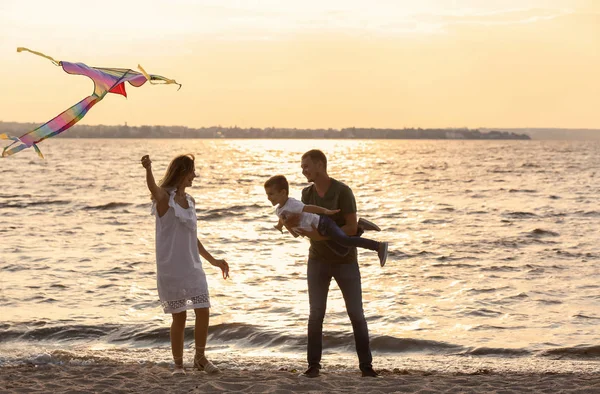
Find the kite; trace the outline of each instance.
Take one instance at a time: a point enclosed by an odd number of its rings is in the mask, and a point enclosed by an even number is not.
[[[57,66],[61,66],[66,73],[76,75],[85,75],[94,81],[94,93],[90,95],[41,126],[18,137],[11,136],[5,133],[0,135],[0,139],[10,140],[14,141],[10,145],[6,146],[2,152],[2,157],[10,156],[26,148],[33,147],[39,156],[44,158],[37,144],[46,139],[59,134],[68,129],[84,117],[91,107],[100,101],[109,93],[119,94],[127,97],[125,82],[135,87],[141,87],[147,80],[152,84],[177,84],[181,89],[181,85],[172,79],[157,75],[149,74],[138,64],[138,69],[142,72],[137,72],[130,69],[90,67],[82,63],[72,63],[64,61],[57,61],[51,57],[19,46],[17,52],[27,51],[51,60]]]

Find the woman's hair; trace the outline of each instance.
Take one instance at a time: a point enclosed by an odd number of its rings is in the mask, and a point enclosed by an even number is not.
[[[172,189],[176,187],[181,181],[183,177],[187,176],[190,172],[194,170],[195,165],[194,162],[195,158],[193,154],[184,154],[176,157],[171,161],[163,178],[160,180],[159,185],[161,188],[168,189]]]

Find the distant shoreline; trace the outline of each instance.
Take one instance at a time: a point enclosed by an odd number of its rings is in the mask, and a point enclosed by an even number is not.
[[[97,126],[79,125],[56,137],[69,138],[165,138],[210,139],[421,139],[464,140],[530,140],[531,136],[511,132],[492,130],[485,132],[475,129],[424,129],[418,128],[390,129],[368,128],[317,129],[275,128],[253,128],[223,127],[219,126],[199,128],[190,128],[182,126],[141,126],[131,127],[126,125],[114,126],[95,125]],[[31,123],[0,122],[0,131],[15,136],[19,136],[39,126]]]
[[[76,125],[56,138],[117,138],[130,139],[141,138],[174,139],[178,138],[187,139],[367,139],[372,140],[377,139],[386,140],[390,139],[401,140],[423,139],[430,140],[600,140],[600,129],[520,128],[516,129],[488,128],[471,129],[465,128],[404,128],[400,129],[386,128],[347,128],[337,129],[329,128],[313,129],[291,128],[248,128],[215,126],[196,128],[181,126]],[[0,132],[15,136],[20,136],[40,126],[39,123],[0,122]]]

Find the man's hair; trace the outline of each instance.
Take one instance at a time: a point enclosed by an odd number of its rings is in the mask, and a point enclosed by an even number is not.
[[[314,162],[318,161],[322,162],[325,170],[327,170],[327,159],[325,155],[322,151],[317,149],[313,149],[308,151],[302,155],[302,159],[304,159],[308,157]]]
[[[289,195],[289,185],[287,180],[285,176],[281,175],[275,175],[277,176],[273,176],[266,181],[264,185],[265,188],[272,187],[277,191],[285,190]]]

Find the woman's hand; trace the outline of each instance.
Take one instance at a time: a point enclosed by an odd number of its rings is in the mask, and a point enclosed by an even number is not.
[[[151,168],[151,164],[152,162],[150,159],[149,155],[144,155],[141,159],[141,163],[144,168],[147,169]]]
[[[325,215],[333,215],[341,211],[340,210],[340,209],[333,210],[325,209],[324,212]]]
[[[211,263],[212,265],[220,268],[222,272],[223,279],[225,279],[229,278],[229,266],[225,259],[217,259]]]

